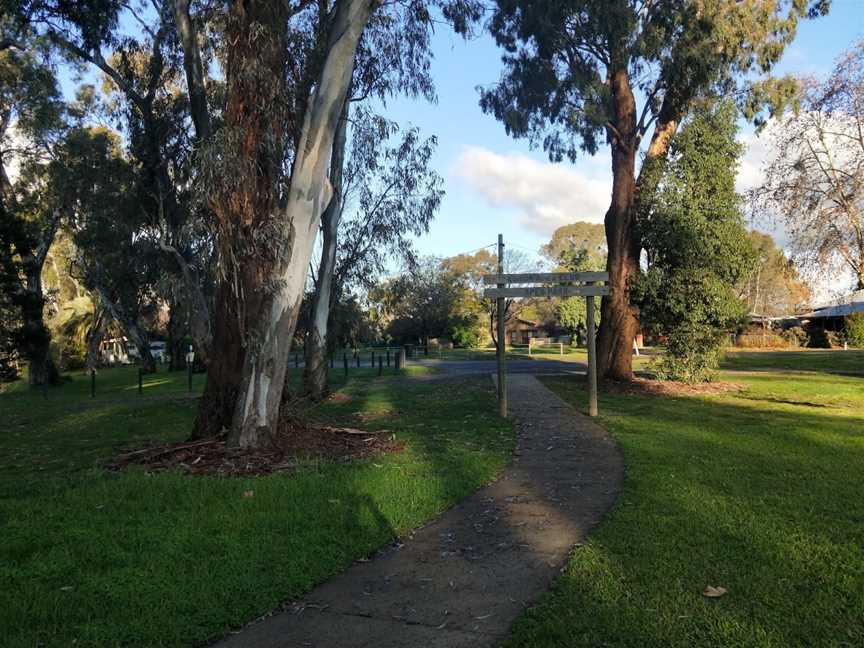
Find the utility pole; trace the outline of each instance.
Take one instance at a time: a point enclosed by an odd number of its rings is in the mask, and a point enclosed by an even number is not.
[[[498,341],[497,356],[498,360],[497,367],[499,415],[503,418],[507,418],[507,402],[506,379],[505,356],[506,347],[505,330],[505,297],[497,297],[497,335]],[[503,234],[498,234],[498,275],[504,275],[504,249]],[[497,287],[502,289],[505,288],[505,284],[498,283]]]

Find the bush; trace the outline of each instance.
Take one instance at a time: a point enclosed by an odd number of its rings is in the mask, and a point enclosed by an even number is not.
[[[858,348],[864,348],[864,313],[855,313],[845,317],[844,330],[844,336],[845,340],[850,346]]]
[[[660,380],[670,380],[691,383],[710,382],[714,377],[714,371],[718,366],[723,354],[721,343],[726,334],[709,326],[695,326],[676,329],[668,337],[665,354],[658,362],[652,363],[652,369]]]
[[[807,333],[801,326],[796,326],[785,330],[781,333],[781,337],[788,342],[789,346],[801,347],[806,346],[808,337]]]
[[[450,334],[454,346],[462,348],[476,348],[480,346],[481,336],[476,326],[464,325],[459,325],[452,328]]]
[[[821,327],[813,326],[807,332],[807,347],[811,349],[833,349],[844,345],[839,334],[834,331],[827,331]]]

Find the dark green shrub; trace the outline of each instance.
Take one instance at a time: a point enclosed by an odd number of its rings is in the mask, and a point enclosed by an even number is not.
[[[845,317],[844,330],[844,337],[849,346],[859,348],[864,348],[864,313],[855,313]]]

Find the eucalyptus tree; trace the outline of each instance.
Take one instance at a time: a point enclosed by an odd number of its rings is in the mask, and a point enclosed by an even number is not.
[[[340,300],[348,286],[369,290],[385,270],[387,259],[398,258],[409,264],[415,260],[410,237],[426,232],[443,196],[443,181],[430,166],[436,142],[434,137],[423,139],[416,128],[401,130],[395,125],[360,108],[354,112],[350,154],[338,186],[340,190],[324,213],[322,256],[312,301],[312,316],[305,349],[304,389],[311,398],[318,399],[326,392],[326,356],[330,308]],[[332,209],[344,210],[346,204],[351,216],[345,221],[330,213]],[[337,233],[340,240],[336,246]]]
[[[729,2],[725,0],[498,0],[488,28],[503,50],[504,74],[494,87],[481,91],[481,107],[501,120],[510,134],[543,146],[552,160],[575,159],[581,151],[594,155],[605,141],[610,153],[613,187],[605,222],[611,295],[602,299],[598,357],[602,374],[616,379],[632,376],[631,347],[639,325],[637,308],[630,304],[628,282],[638,271],[641,248],[637,217],[652,197],[671,139],[696,98],[710,89],[737,94],[748,116],[755,118],[766,102],[776,109],[794,94],[794,81],[767,77],[792,39],[800,19],[826,14],[830,0],[774,0],[763,2]],[[645,156],[637,177],[637,153],[644,148]],[[646,147],[642,141],[651,133]]]
[[[7,343],[15,346],[29,364],[28,376],[31,387],[57,382],[58,374],[50,355],[50,333],[44,322],[45,297],[42,284],[42,269],[60,223],[60,212],[46,204],[43,198],[44,188],[39,172],[44,161],[50,157],[52,145],[62,131],[64,108],[48,53],[38,39],[21,37],[0,52],[0,211],[0,288],[5,296],[8,322],[15,322],[7,333]],[[13,164],[17,178],[12,177]]]
[[[752,192],[753,207],[763,219],[778,215],[791,236],[794,257],[807,269],[832,273],[846,273],[853,278],[856,289],[864,291],[864,41],[859,41],[840,57],[831,75],[823,81],[805,79],[802,108],[778,123],[772,130],[773,156],[767,166],[764,184]]]
[[[77,256],[69,271],[97,297],[97,306],[109,314],[136,348],[145,372],[153,372],[156,368],[150,349],[149,334],[142,320],[143,312],[159,301],[155,290],[159,275],[159,251],[152,241],[140,235],[148,215],[139,208],[142,200],[137,169],[123,154],[120,135],[103,127],[78,127],[71,130],[58,146],[55,158],[48,166],[46,183],[49,188],[50,202],[62,216],[75,244]]]
[[[213,133],[201,152],[202,192],[213,215],[212,227],[218,258],[218,282],[215,310],[214,345],[221,350],[209,368],[207,385],[196,422],[196,435],[215,435],[227,428],[229,444],[248,448],[261,444],[277,427],[290,348],[320,218],[334,194],[328,175],[337,129],[352,80],[358,46],[373,13],[409,12],[421,18],[417,24],[427,31],[433,26],[429,2],[381,3],[375,0],[302,1],[294,2],[233,2],[226,8],[220,57],[224,68],[225,88],[222,127]],[[474,2],[431,2],[441,7],[445,17],[455,20],[463,28],[480,13]],[[185,52],[196,43],[183,41]]]
[[[405,147],[417,139],[406,137],[398,160],[392,160],[392,167],[404,169],[401,178],[392,177],[380,187],[381,197],[370,199],[371,190],[366,189],[360,210],[362,214],[340,232],[343,212],[353,193],[363,184],[372,184],[376,175],[383,175],[386,171],[380,166],[383,144],[398,127],[371,113],[367,106],[371,99],[383,103],[397,93],[435,101],[434,85],[430,73],[430,15],[423,5],[416,3],[401,11],[384,10],[374,13],[358,45],[351,87],[335,137],[329,172],[334,194],[321,219],[321,257],[315,274],[309,327],[305,340],[304,389],[309,397],[317,400],[323,396],[327,387],[326,351],[328,347],[328,329],[332,324],[330,311],[341,295],[349,274],[368,288],[373,285],[383,263],[380,248],[391,247],[406,251],[406,229],[419,233],[425,230],[431,215],[406,211],[423,199],[410,199],[410,173],[427,174],[427,168],[410,168]],[[337,257],[340,236],[349,236],[344,246],[350,251]],[[405,200],[397,201],[396,194],[401,193]],[[417,177],[417,185],[422,184],[423,178]],[[350,157],[346,149],[350,143]]]

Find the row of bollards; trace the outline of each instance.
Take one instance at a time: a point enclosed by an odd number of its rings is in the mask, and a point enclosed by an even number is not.
[[[95,399],[96,393],[96,370],[91,368],[90,371],[90,397]],[[143,369],[139,367],[137,371],[137,391],[139,396],[143,396]],[[190,394],[193,390],[193,370],[192,365],[187,365],[187,390]]]

